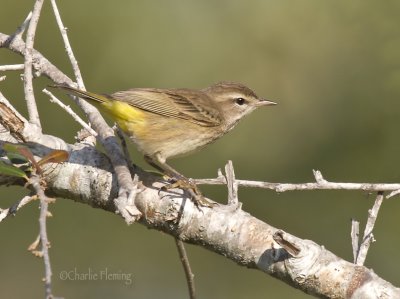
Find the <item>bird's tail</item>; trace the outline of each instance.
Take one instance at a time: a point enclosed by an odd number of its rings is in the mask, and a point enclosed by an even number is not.
[[[111,101],[111,100],[108,96],[85,91],[72,87],[66,84],[56,84],[49,87],[51,87],[60,89],[64,90],[69,94],[71,94],[79,97],[90,102],[103,103],[107,103]]]

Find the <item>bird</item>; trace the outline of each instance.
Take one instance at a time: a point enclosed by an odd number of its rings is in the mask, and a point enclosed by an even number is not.
[[[241,119],[260,107],[276,105],[275,102],[258,97],[255,92],[244,84],[233,82],[219,82],[201,90],[184,88],[165,89],[157,88],[135,88],[108,94],[100,94],[78,89],[67,84],[57,84],[53,86],[85,100],[107,114],[136,145],[139,151],[143,153],[145,160],[162,173],[175,180],[173,187],[179,186],[193,190],[197,193],[201,193],[192,181],[187,178],[168,164],[166,160],[194,152],[213,142],[232,130]]]

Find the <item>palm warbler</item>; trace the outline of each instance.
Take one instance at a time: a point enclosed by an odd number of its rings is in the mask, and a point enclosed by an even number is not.
[[[202,90],[182,89],[172,89],[138,88],[116,92],[110,95],[103,95],[81,90],[65,85],[59,85],[55,86],[92,103],[101,110],[106,112],[130,138],[144,155],[147,162],[170,177],[188,182],[186,178],[166,163],[167,159],[185,154],[201,148],[219,138],[230,130],[245,116],[259,107],[276,104],[276,103],[260,98],[249,88],[242,84],[229,82],[220,82]]]

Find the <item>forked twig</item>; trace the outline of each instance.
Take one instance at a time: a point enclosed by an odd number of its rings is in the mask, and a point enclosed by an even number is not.
[[[378,184],[370,183],[330,182],[324,179],[320,171],[314,171],[315,182],[303,183],[275,183],[267,182],[236,179],[235,182],[242,187],[250,187],[268,189],[273,190],[279,193],[290,191],[319,190],[355,190],[375,192],[382,191],[393,191],[400,190],[400,184],[392,183],[376,183]],[[218,178],[204,179],[195,179],[194,182],[199,185],[203,184],[210,185],[225,185],[227,182],[223,176],[218,175]]]
[[[368,217],[363,236],[361,243],[358,249],[357,256],[355,263],[360,266],[364,264],[371,243],[375,241],[374,237],[372,232],[377,218],[378,213],[384,198],[384,193],[381,191],[379,191],[373,206],[368,212]]]

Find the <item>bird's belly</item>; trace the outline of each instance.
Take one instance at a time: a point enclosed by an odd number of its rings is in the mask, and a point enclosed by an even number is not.
[[[156,116],[155,118],[151,115],[144,120],[119,123],[120,126],[138,147],[138,149],[146,155],[151,155],[159,154],[166,159],[186,154],[199,149],[222,135],[217,127],[205,127],[180,119],[175,119]]]

